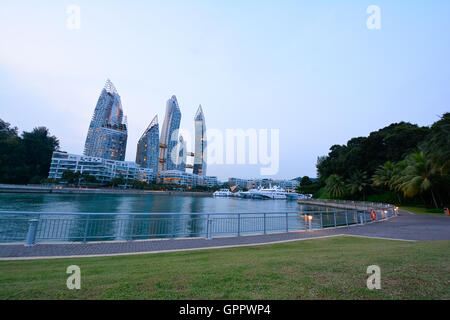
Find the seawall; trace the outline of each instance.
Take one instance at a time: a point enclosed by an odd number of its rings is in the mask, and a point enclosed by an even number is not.
[[[73,188],[66,188],[46,186],[37,186],[15,185],[4,185],[0,184],[0,193],[41,193],[64,194],[103,194],[132,195],[170,195],[193,196],[210,196],[213,194],[210,192],[200,192],[178,191],[167,191],[145,190],[136,190],[110,189],[101,189]]]

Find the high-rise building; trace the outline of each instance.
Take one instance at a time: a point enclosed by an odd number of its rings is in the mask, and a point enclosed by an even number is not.
[[[84,149],[84,155],[88,156],[121,161],[125,159],[126,146],[127,142],[127,130],[126,117],[124,117],[120,96],[111,81],[108,79],[105,86],[102,91],[99,98],[89,127]]]
[[[187,145],[182,135],[179,136],[178,147],[178,159],[177,170],[182,171],[186,171],[187,153]]]
[[[201,105],[200,105],[194,118],[195,124],[195,149],[193,170],[193,174],[205,176],[207,167],[206,162],[206,147],[207,143],[206,138],[206,130],[205,119]]]
[[[166,112],[165,117],[162,128],[160,140],[159,171],[174,170],[177,166],[177,156],[178,158],[177,150],[173,149],[178,145],[178,134],[180,125],[181,117],[181,113],[175,94],[167,101],[166,108]]]
[[[157,114],[153,119],[148,127],[145,131],[142,136],[138,142],[136,156],[136,163],[143,168],[152,168],[154,173],[158,172],[159,150],[159,127]]]

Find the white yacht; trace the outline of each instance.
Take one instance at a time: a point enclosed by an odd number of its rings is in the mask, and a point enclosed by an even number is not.
[[[213,196],[222,197],[226,197],[233,196],[233,194],[230,190],[226,189],[221,189],[219,190],[214,192],[213,195]]]
[[[273,187],[272,187],[265,189],[266,188],[260,189],[259,188],[259,193],[265,197],[270,198],[268,199],[284,200],[288,197],[286,197],[286,192],[284,189],[277,186]]]
[[[262,199],[269,199],[284,200],[287,198],[286,195],[286,191],[283,189],[277,186],[274,187],[254,189],[251,189],[246,192],[241,192],[240,194],[243,198]]]

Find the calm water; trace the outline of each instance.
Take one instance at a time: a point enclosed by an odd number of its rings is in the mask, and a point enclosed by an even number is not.
[[[54,241],[58,240],[69,241],[83,241],[83,235],[87,233],[88,240],[117,240],[128,239],[131,230],[133,239],[137,239],[172,236],[179,237],[205,236],[207,226],[206,217],[195,213],[243,213],[298,212],[308,210],[322,210],[323,208],[304,206],[300,207],[296,201],[280,200],[260,200],[233,198],[215,198],[211,196],[202,196],[134,195],[66,194],[0,194],[0,211],[25,211],[42,213],[40,218],[37,238],[42,241]],[[258,233],[265,227],[270,231],[285,231],[286,220],[284,216],[272,217],[266,221],[266,224],[263,228],[263,215],[259,214],[239,219],[232,215],[222,215],[214,217],[214,235],[231,234],[240,229],[244,233]],[[0,241],[24,241],[28,228],[28,220],[31,216],[27,214],[0,214]],[[304,221],[300,215],[293,214],[289,219],[289,227],[293,229],[306,227]],[[85,215],[44,215],[52,212],[61,212],[91,213],[88,224]],[[174,213],[174,215],[131,216],[123,213]],[[95,213],[117,213],[117,215],[102,216]],[[182,216],[178,213],[187,213]]]
[[[298,211],[300,207],[296,201],[276,200],[260,200],[233,198],[219,198],[198,196],[194,197],[186,196],[150,195],[117,195],[83,194],[0,194],[0,211],[13,211],[56,212],[123,213],[130,212],[140,213],[171,212],[175,213],[184,212],[190,212],[194,213],[205,212],[271,212]]]

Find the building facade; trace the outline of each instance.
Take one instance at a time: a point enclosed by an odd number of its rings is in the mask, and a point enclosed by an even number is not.
[[[175,170],[177,167],[177,150],[173,149],[177,146],[179,140],[178,135],[180,125],[181,117],[181,113],[175,94],[167,101],[166,108],[166,112],[165,117],[162,128],[160,140],[159,167],[159,171]]]
[[[94,157],[82,155],[69,154],[64,152],[53,152],[51,162],[48,179],[53,179],[60,180],[64,171],[69,170],[74,172],[87,173],[96,178],[97,181],[104,184],[114,178],[122,177],[126,179],[138,180],[145,182],[156,180],[156,176],[152,169],[148,168],[142,168],[134,162],[110,160],[98,157]]]
[[[84,155],[88,156],[121,161],[125,159],[126,146],[127,142],[127,127],[126,120],[124,116],[120,97],[112,82],[108,79],[105,86],[102,91],[99,98],[89,127],[84,149]]]
[[[178,158],[178,163],[176,169],[180,171],[186,171],[187,153],[187,145],[182,135],[181,136],[180,134],[177,148]]]
[[[177,170],[166,170],[168,171],[163,171],[159,173],[160,177],[162,183],[167,184],[186,185],[189,189],[197,186],[201,186],[214,187],[220,185],[220,183],[217,179],[217,177],[211,176],[202,176],[191,173],[181,171]]]
[[[158,118],[156,115],[137,143],[136,161],[137,164],[144,168],[148,168],[152,169],[155,174],[158,170],[159,160],[159,129]]]
[[[206,176],[207,165],[206,164],[206,148],[207,144],[206,137],[206,130],[205,119],[201,105],[200,105],[194,118],[195,126],[195,147],[194,158],[193,173],[202,176]]]

